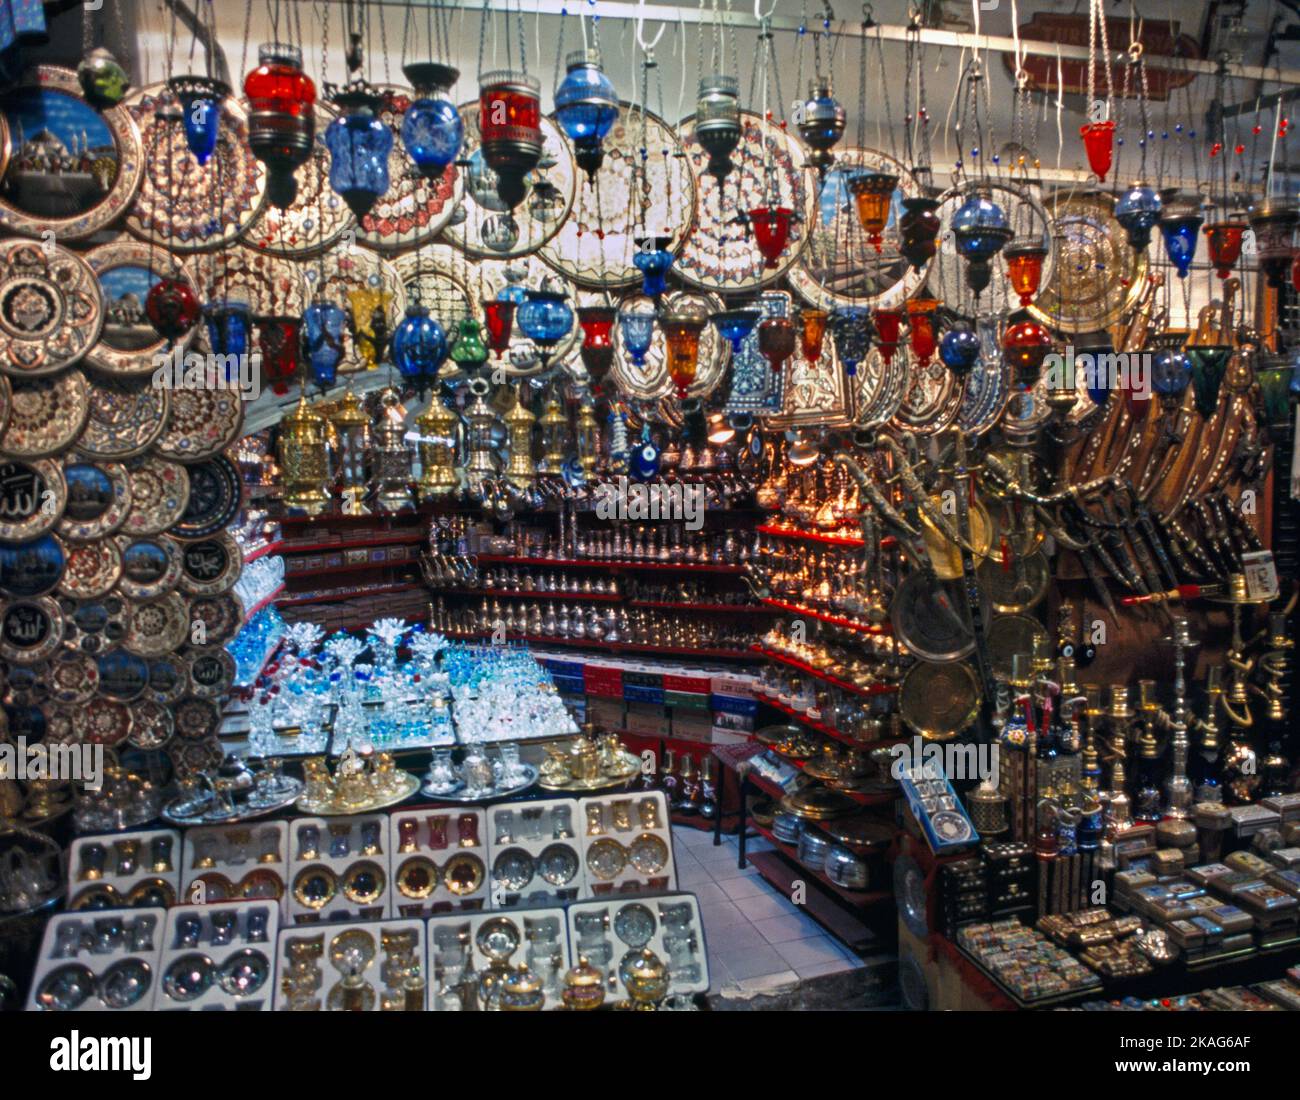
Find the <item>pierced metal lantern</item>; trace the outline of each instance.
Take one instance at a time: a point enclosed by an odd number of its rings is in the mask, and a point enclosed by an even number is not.
[[[249,145],[255,157],[266,165],[268,173],[268,197],[275,206],[286,209],[297,196],[296,169],[310,159],[315,137],[316,86],[303,70],[301,52],[297,47],[282,43],[269,43],[259,47],[259,65],[245,77],[244,92],[249,104]]]
[[[283,472],[283,504],[287,511],[318,514],[326,509],[331,502],[326,488],[329,478],[328,455],[326,441],[326,423],[323,417],[308,405],[304,393],[293,411],[281,419],[279,435],[279,463]]]
[[[799,107],[797,128],[804,143],[811,151],[806,159],[806,165],[816,169],[820,178],[824,179],[826,172],[835,162],[831,151],[842,138],[846,123],[846,111],[834,96],[830,77],[819,77],[811,81],[808,99]]]
[[[485,164],[497,174],[497,195],[510,211],[515,209],[527,194],[526,176],[540,163],[544,145],[540,122],[540,81],[527,74],[504,71],[486,73],[480,78],[479,121],[481,140],[480,148]]]
[[[1291,201],[1269,198],[1256,205],[1249,214],[1249,223],[1255,234],[1257,261],[1271,288],[1280,288],[1287,278],[1295,252],[1294,245],[1296,224],[1300,219],[1300,211]]]
[[[501,418],[506,428],[510,456],[505,471],[506,479],[519,490],[527,490],[535,481],[537,469],[533,459],[533,430],[538,418],[528,409],[523,397],[523,386],[516,387],[514,404]]]
[[[720,184],[735,168],[730,156],[738,146],[742,134],[739,101],[739,81],[734,77],[717,74],[703,78],[700,82],[695,115],[695,138],[709,156],[707,170]]]
[[[455,492],[458,483],[455,471],[455,443],[459,417],[444,405],[435,393],[424,413],[416,419],[421,474],[416,486],[420,500],[436,499],[448,496]]]
[[[404,147],[423,175],[431,179],[438,179],[460,153],[464,135],[464,123],[458,110],[448,93],[458,80],[460,72],[454,67],[432,62],[406,64],[402,71],[416,91],[416,97],[402,116],[401,136]]]
[[[352,514],[365,514],[367,510],[363,503],[369,485],[368,466],[370,447],[370,421],[359,398],[349,390],[344,396],[337,410],[328,419],[334,431],[335,485],[345,512]]]
[[[371,476],[377,504],[384,511],[395,512],[413,508],[415,503],[412,491],[412,453],[406,441],[407,431],[398,395],[389,388],[380,396],[383,410],[372,433],[371,458]]]
[[[599,51],[589,49],[570,53],[566,59],[566,75],[554,93],[555,115],[563,132],[574,144],[577,164],[592,180],[603,162],[603,141],[618,119],[619,103],[612,83],[601,67]]]

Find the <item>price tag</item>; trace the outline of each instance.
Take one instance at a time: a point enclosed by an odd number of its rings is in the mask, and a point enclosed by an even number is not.
[[[1242,561],[1248,596],[1252,599],[1261,600],[1272,600],[1279,595],[1279,585],[1275,562],[1271,551],[1264,550],[1242,554]]]

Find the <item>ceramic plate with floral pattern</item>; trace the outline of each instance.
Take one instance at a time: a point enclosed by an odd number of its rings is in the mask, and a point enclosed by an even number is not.
[[[177,649],[186,641],[190,627],[188,601],[178,593],[170,592],[152,600],[134,603],[128,609],[126,625],[127,629],[122,645],[128,652],[141,657],[158,657]]]
[[[120,578],[122,569],[121,551],[113,538],[102,538],[91,542],[69,545],[67,549],[67,560],[58,590],[61,595],[77,599],[96,599],[104,596],[112,590]]]
[[[174,724],[171,711],[167,706],[152,700],[136,700],[130,707],[132,717],[131,728],[128,738],[131,745],[144,751],[150,751],[163,748],[171,739],[174,731]]]
[[[151,380],[103,379],[91,389],[89,417],[76,444],[82,455],[94,459],[120,460],[142,454],[159,438],[165,428],[170,404],[171,390],[153,387]]]
[[[129,537],[158,535],[177,521],[184,512],[189,500],[190,480],[185,466],[150,454],[126,462],[131,488],[131,508],[121,529],[122,534]]]
[[[98,280],[85,259],[52,242],[39,244],[21,239],[0,243],[0,370],[14,377],[36,377],[58,373],[82,359],[99,338],[104,318],[103,301]]]
[[[89,414],[90,406],[90,385],[81,370],[74,368],[56,377],[18,380],[12,385],[12,410],[7,427],[0,434],[0,453],[14,457],[39,458],[60,454],[74,444],[80,436]]]
[[[241,394],[234,388],[219,387],[203,389],[181,388],[172,391],[167,426],[153,448],[156,453],[179,462],[190,463],[204,460],[220,453],[240,436],[244,409]]]

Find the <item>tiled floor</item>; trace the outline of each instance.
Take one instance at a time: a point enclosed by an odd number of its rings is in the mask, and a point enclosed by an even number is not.
[[[697,894],[701,908],[711,972],[711,993],[740,999],[790,989],[803,980],[850,970],[863,965],[860,959],[823,930],[820,925],[767,883],[752,866],[739,870],[736,836],[724,836],[722,846],[713,847],[711,832],[680,826],[673,829],[680,888]],[[765,850],[772,846],[761,838],[748,841],[749,851]]]

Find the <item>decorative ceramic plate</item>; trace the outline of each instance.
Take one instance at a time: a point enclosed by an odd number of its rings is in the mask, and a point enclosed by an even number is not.
[[[150,85],[128,96],[123,105],[139,127],[147,172],[125,221],[132,234],[181,254],[220,248],[233,242],[253,223],[265,203],[266,171],[249,146],[247,120],[243,106],[232,96],[222,101],[217,146],[206,165],[200,166],[187,146],[177,100],[162,83]],[[174,117],[158,118],[158,107],[165,107]]]
[[[142,696],[148,683],[149,666],[147,660],[121,649],[97,657],[96,662],[101,694],[120,702],[130,702]]]
[[[224,648],[214,647],[191,654],[189,660],[190,693],[200,698],[219,699],[228,694],[234,682],[237,670],[234,658]]]
[[[303,265],[238,244],[210,256],[191,258],[189,265],[203,302],[227,301],[247,303],[254,317],[300,317],[309,302]],[[198,334],[201,345],[208,348],[207,332]]]
[[[86,601],[59,598],[59,606],[64,622],[65,644],[93,654],[107,653],[118,645],[125,632],[126,601],[116,594],[111,594],[101,599]],[[101,688],[104,681],[101,671]]]
[[[111,747],[121,744],[129,737],[132,725],[132,714],[127,705],[111,699],[101,697],[93,700],[80,713],[84,723],[83,742]]]
[[[103,301],[104,321],[99,341],[87,352],[86,363],[98,369],[119,376],[152,375],[157,368],[156,357],[173,348],[186,349],[194,336],[197,325],[173,341],[162,339],[144,313],[145,302],[151,289],[164,278],[183,280],[188,283],[198,299],[199,291],[185,267],[164,249],[139,242],[124,235],[118,240],[99,246],[86,254],[85,259],[97,277]]]
[[[644,357],[644,364],[638,367],[625,349],[621,325],[615,324],[613,341],[615,352],[606,387],[612,386],[627,397],[644,402],[652,402],[675,395],[675,388],[665,365],[666,342],[661,327],[656,323],[650,346]],[[702,398],[711,394],[725,376],[730,350],[727,342],[710,322],[701,333],[696,377],[688,388],[688,396]],[[688,291],[667,293],[661,300],[661,310],[697,305],[710,314],[723,308],[721,301],[714,295]],[[623,299],[621,309],[650,311],[654,308],[653,300],[640,294]],[[586,292],[594,303],[600,295]]]
[[[130,480],[125,465],[113,462],[74,462],[63,468],[67,489],[67,503],[58,527],[59,533],[65,540],[87,542],[100,539],[117,531],[125,521],[131,505]]]
[[[907,393],[910,364],[910,351],[901,345],[896,350],[891,363],[886,362],[878,347],[873,346],[859,365],[855,378],[856,390],[855,404],[856,414],[855,424],[859,429],[881,428],[897,414]]]
[[[330,154],[324,143],[324,134],[337,113],[329,103],[317,102],[315,109],[315,139],[311,158],[296,170],[297,195],[288,208],[282,210],[268,201],[244,235],[243,241],[253,248],[287,258],[302,258],[319,254],[339,240],[347,229],[355,227],[355,218],[346,203],[329,185]]]
[[[903,429],[925,434],[934,434],[944,430],[954,422],[961,405],[963,390],[952,373],[935,357],[924,367],[912,359],[908,377],[908,383],[904,398],[894,418],[894,424]]]
[[[158,657],[177,649],[186,641],[190,627],[188,604],[184,597],[173,591],[150,601],[136,603],[127,610],[127,632],[122,644],[128,652],[147,658]]]
[[[694,229],[689,233],[673,269],[683,281],[705,290],[730,292],[754,290],[777,281],[791,269],[803,249],[814,213],[816,196],[810,182],[812,177],[802,169],[803,154],[796,139],[752,112],[741,111],[742,137],[731,158],[736,167],[720,192],[717,180],[707,174],[708,155],[695,138],[693,115],[678,127],[689,164],[695,176],[697,192]],[[768,267],[755,244],[747,219],[749,210],[767,205],[767,168],[770,162],[776,187],[772,205],[793,211],[789,239],[774,268]]]
[[[116,541],[121,553],[122,569],[120,584],[122,593],[129,598],[139,600],[154,598],[176,587],[181,574],[181,558],[179,544],[164,536],[132,538],[117,536]]]
[[[659,117],[623,101],[618,119],[603,142],[604,158],[593,183],[583,171],[578,173],[573,207],[556,234],[541,249],[542,258],[577,284],[618,289],[639,286],[643,275],[631,262],[638,249],[633,239],[642,234],[669,239],[668,250],[676,253],[690,229],[695,203],[695,180],[673,130]],[[644,178],[640,171],[642,146],[649,150]]]
[[[167,751],[177,777],[183,779],[211,771],[220,765],[225,756],[223,750],[215,737],[192,742],[179,742],[175,739],[169,744]]]
[[[384,85],[379,90],[385,100],[377,116],[393,131],[393,141],[389,157],[390,186],[361,221],[357,235],[358,243],[384,251],[394,251],[422,244],[435,238],[452,219],[462,198],[465,184],[460,169],[455,163],[448,165],[441,176],[432,180],[421,173],[406,150],[401,134],[403,117],[412,100],[411,89]]]
[[[150,380],[104,379],[93,387],[90,398],[90,415],[77,444],[78,451],[93,459],[119,460],[141,454],[157,440],[166,426],[171,390],[153,387]]]
[[[0,226],[42,240],[47,230],[59,241],[79,240],[97,232],[119,217],[136,195],[144,168],[140,133],[127,111],[121,106],[96,111],[82,98],[79,80],[72,70],[41,64],[24,75],[23,83],[0,97],[0,113],[6,122],[8,159],[0,190]]]
[[[111,591],[121,577],[122,569],[121,553],[117,541],[111,538],[103,538],[90,542],[70,545],[67,550],[67,562],[57,590],[61,595],[77,599],[98,599]]]
[[[190,478],[184,465],[149,455],[127,461],[126,466],[130,480],[131,508],[120,531],[126,537],[136,537],[160,534],[175,523],[185,511],[190,492]]]
[[[132,722],[128,739],[131,745],[144,751],[161,749],[170,741],[174,731],[174,724],[171,710],[164,705],[151,700],[139,700],[131,705]]]
[[[1049,204],[1047,212],[1051,219],[1051,233],[1056,244],[1057,262],[1051,278],[1044,277],[1043,287],[1030,311],[1037,319],[1067,334],[1103,330],[1120,321],[1137,303],[1146,281],[1147,253],[1136,251],[1127,244],[1127,233],[1113,215],[1114,199],[1104,194],[1081,194],[1060,198]]]
[[[469,164],[464,168],[463,218],[452,218],[444,233],[445,240],[474,256],[499,258],[522,256],[536,251],[560,230],[573,208],[576,181],[578,176],[572,148],[552,119],[542,116],[543,154],[538,166],[525,179],[527,194],[517,207],[510,211],[497,195],[497,174],[484,163],[480,148],[479,105],[477,100],[459,107],[464,124],[464,141],[460,158]]]
[[[156,453],[179,462],[196,462],[220,453],[239,437],[243,419],[243,402],[238,391],[232,388],[192,389],[185,388],[172,391],[167,426],[153,447]]]
[[[337,369],[342,373],[356,371],[367,367],[353,334],[353,328],[359,319],[368,332],[370,316],[378,305],[383,304],[390,335],[404,315],[407,303],[405,289],[393,265],[377,256],[359,249],[335,249],[324,265],[324,282],[321,291],[321,271],[316,264],[303,265],[310,300],[320,299],[337,305],[348,315],[350,323],[343,329],[343,353]],[[381,300],[380,294],[388,296]]]
[[[989,313],[1003,316],[1020,308],[1018,295],[1013,291],[1007,277],[1005,254],[1000,252],[991,262],[991,278],[988,286],[977,298],[966,282],[967,263],[959,256],[954,235],[949,227],[954,215],[977,187],[988,187],[992,200],[1003,210],[1016,238],[1038,238],[1047,250],[1043,263],[1039,297],[1052,279],[1057,263],[1057,251],[1053,244],[1051,222],[1035,190],[1001,183],[980,181],[953,188],[942,195],[940,205],[935,212],[944,227],[938,238],[938,251],[930,266],[929,288],[934,297],[940,298],[948,308],[966,317]]]
[[[44,728],[43,742],[47,744],[64,744],[73,745],[81,743],[81,731],[77,723],[77,711],[72,707],[56,704],[50,704],[43,708],[32,708],[41,715]]]
[[[0,244],[0,370],[14,377],[37,377],[56,373],[79,361],[98,340],[104,319],[103,301],[97,277],[83,258],[56,244],[13,240]]]
[[[48,596],[34,599],[15,600],[5,604],[0,612],[0,657],[19,665],[30,665],[46,660],[57,651],[64,637],[64,624],[57,603]]]
[[[419,302],[441,323],[448,334],[454,333],[460,321],[470,316],[482,324],[482,309],[479,299],[480,268],[478,262],[440,242],[435,242],[393,258],[392,263],[404,287],[407,301],[412,304]]]
[[[169,529],[171,534],[180,539],[205,539],[229,526],[237,516],[242,506],[242,484],[238,470],[223,454],[186,467],[189,477],[189,491],[188,502],[179,518]]]
[[[173,703],[189,692],[188,661],[181,655],[170,654],[148,662],[147,689],[150,698],[154,701],[165,705]]]
[[[184,543],[180,548],[182,571],[178,581],[180,590],[190,595],[214,596],[229,591],[238,581],[242,571],[243,560],[241,551],[234,537],[228,532],[223,531],[209,539]]]
[[[22,542],[36,538],[52,529],[63,514],[68,495],[62,469],[57,462],[47,459],[33,459],[0,462],[0,541]]]
[[[806,176],[809,188],[815,191],[814,211],[809,223],[808,244],[788,274],[790,285],[804,301],[828,311],[846,307],[897,308],[923,284],[930,265],[915,271],[898,252],[897,225],[904,199],[923,194],[911,173],[897,159],[871,149],[835,149],[835,162],[819,188],[814,175]],[[847,183],[854,174],[864,171],[889,172],[898,178],[879,254],[867,239],[856,212],[855,201]]]
[[[62,453],[77,441],[89,416],[91,387],[81,370],[74,368],[54,378],[38,378],[18,380],[13,384],[11,406],[12,410],[7,427],[0,435],[0,452],[13,457],[32,458],[48,457]]]
[[[191,623],[203,625],[203,634],[196,630],[191,632],[190,644],[197,648],[223,646],[237,634],[244,621],[244,609],[241,601],[232,592],[214,597],[196,597],[190,604]]]
[[[26,543],[0,543],[0,595],[10,598],[32,598],[45,595],[54,590],[65,573],[67,558],[63,547],[55,534],[45,534],[39,538]]]
[[[12,410],[12,387],[7,376],[0,374],[0,439],[2,439],[7,428]]]
[[[190,695],[185,697],[175,705],[173,712],[176,735],[187,741],[201,741],[215,736],[220,725],[221,716],[219,707],[210,700]]]
[[[49,663],[49,681],[52,698],[57,702],[68,705],[83,704],[93,698],[99,688],[99,670],[96,661],[89,655],[65,648],[58,652]]]

